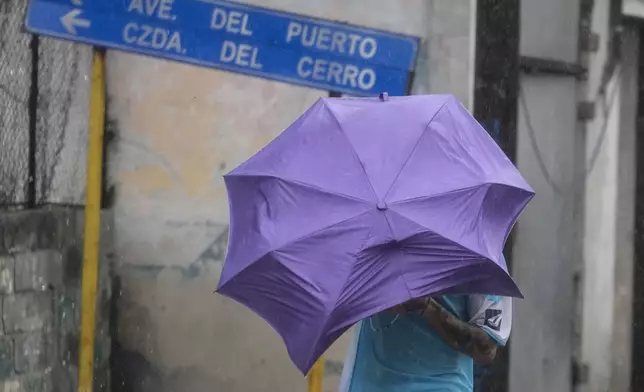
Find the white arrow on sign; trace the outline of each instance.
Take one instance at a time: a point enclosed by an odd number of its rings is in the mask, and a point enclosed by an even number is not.
[[[82,10],[74,9],[62,17],[61,16],[61,21],[66,30],[73,35],[77,35],[76,27],[82,27],[87,28],[91,26],[91,22],[86,19],[77,18],[82,12]]]

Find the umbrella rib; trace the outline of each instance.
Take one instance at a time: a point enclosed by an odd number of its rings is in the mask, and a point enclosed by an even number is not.
[[[325,321],[318,333],[315,341],[319,341],[330,322],[333,311],[336,308],[341,296],[349,282],[349,280],[355,269],[357,263],[354,263],[349,271],[345,280],[338,292],[331,306],[328,307],[325,311],[324,317]],[[407,290],[411,295],[409,288],[402,274],[402,269],[399,268],[401,278],[403,281]]]
[[[280,245],[275,248],[270,250],[260,257],[260,259],[268,254],[278,251],[278,249],[296,242],[310,237],[332,227],[360,217],[371,212],[370,209],[360,214],[326,226],[313,232]],[[324,316],[325,322],[317,333],[316,342],[319,341],[330,320],[330,316],[345,288],[348,283],[350,275],[354,271],[355,265],[354,264],[348,274],[346,279],[333,302],[333,306],[325,308]],[[281,265],[288,269],[288,266],[283,263]],[[315,346],[312,346],[312,350],[315,350]]]
[[[489,185],[494,185],[498,183],[483,183],[467,187],[457,189],[439,193],[431,195],[420,196],[412,198],[391,202],[389,205],[399,205],[411,202],[419,201],[430,200],[434,198],[446,196],[448,195],[462,192],[480,188]],[[505,185],[503,184],[497,184],[500,185]]]
[[[274,247],[263,254],[258,258],[258,260],[270,253],[278,251],[279,249],[297,242],[302,240],[307,239],[319,233],[335,226],[360,217],[371,212],[371,210],[367,210],[354,216],[344,219],[340,221],[329,224],[319,229],[296,238],[285,242]]]
[[[458,243],[452,239],[434,231],[427,229],[427,232],[433,233],[437,235],[451,243],[456,246],[458,246],[473,253],[473,254],[481,256],[483,259],[491,261],[494,266],[502,271],[506,274],[510,274],[501,267],[501,266],[492,260],[491,260],[486,256],[479,253],[462,244]],[[407,219],[422,227],[425,227],[418,222],[392,209],[388,210],[392,212],[404,219]]]
[[[410,297],[413,298],[413,296],[408,284],[405,278],[404,273],[402,268],[401,263],[396,263],[398,268],[400,277]]]
[[[433,195],[425,196],[421,196],[414,198],[399,201],[391,203],[391,206],[398,205],[403,205],[410,202],[415,202],[425,200],[431,200],[431,199],[457,193],[487,187],[486,196],[489,191],[490,187],[495,186],[514,188],[513,186],[507,184],[496,182],[488,182],[478,185]],[[523,208],[518,208],[511,220],[512,224],[505,230],[504,237],[506,241]],[[389,209],[394,213],[403,218],[408,219],[421,226],[424,227],[423,225],[410,218],[405,216],[399,212]],[[456,243],[452,240],[438,233],[434,232],[436,234],[456,244]],[[475,253],[483,257],[487,258],[487,257],[478,253],[473,251]],[[482,205],[478,213],[482,214]],[[529,200],[522,206],[525,207]],[[463,246],[463,247],[471,251],[472,250]],[[461,244],[457,244],[458,245],[462,246]]]
[[[416,151],[419,145],[430,126],[439,113],[443,110],[449,100],[449,97],[440,107],[436,112],[431,118],[427,124],[425,128],[418,139],[416,144],[402,166],[400,170],[392,182],[389,188],[385,194],[385,200],[389,194],[398,180],[400,176]]]
[[[451,243],[456,246],[460,247],[469,251],[476,255],[477,255],[485,259],[490,259],[488,257],[464,245],[459,243],[448,237],[427,228],[427,232],[433,233],[437,235]],[[388,210],[396,214],[402,218],[410,221],[422,227],[426,227],[425,226],[413,219],[408,217],[405,215],[393,210],[392,208]]]
[[[311,184],[301,181],[290,178],[282,177],[273,174],[257,172],[247,172],[245,173],[237,173],[230,177],[263,177],[272,178],[277,180],[286,182],[323,193],[331,195],[340,197],[351,200],[365,203],[372,204],[372,202],[354,196],[339,192],[330,190]]]
[[[371,210],[368,210],[361,213],[351,217],[342,220],[337,222],[334,222],[319,229],[296,238],[285,242],[278,245],[270,249],[254,258],[255,261],[260,260],[270,254],[277,251],[281,248],[311,237],[323,231],[335,226],[360,217],[371,212]],[[237,276],[246,271],[250,267],[255,263],[250,261],[250,263],[234,274]],[[219,289],[232,280],[232,278],[222,284]],[[287,268],[284,264],[282,264]]]
[[[462,127],[457,126],[453,115],[452,112],[449,107],[447,109],[450,113],[451,114],[448,118],[452,125],[453,129],[458,129]],[[458,141],[460,149],[464,149],[464,143],[462,139],[462,134],[458,132],[455,132],[456,136],[456,138],[454,138]],[[485,173],[484,169],[480,163],[480,161],[475,159],[471,159],[470,162],[475,165],[476,165],[480,173]],[[491,136],[485,132],[488,136],[489,137],[491,138]]]
[[[331,316],[333,312],[333,309],[335,309],[342,293],[348,284],[349,278],[353,272],[355,267],[355,262],[348,274],[346,279],[332,304],[333,305],[325,309],[324,317],[325,321],[324,323],[318,332],[316,338],[316,343],[319,342],[331,319]],[[315,350],[315,346],[313,346],[313,350]]]
[[[334,111],[330,108],[324,99],[324,104],[326,108],[331,114],[331,116],[335,121],[341,133],[345,138],[347,142],[354,154],[365,175],[367,182],[370,186],[376,200],[378,199],[378,196],[373,185],[370,180],[365,167],[358,154],[356,150],[348,136],[344,130],[341,123],[337,117]]]

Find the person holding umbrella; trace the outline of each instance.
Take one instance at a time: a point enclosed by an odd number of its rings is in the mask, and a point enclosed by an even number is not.
[[[224,176],[230,205],[230,228],[228,252],[216,291],[248,307],[269,323],[284,341],[292,361],[305,375],[333,342],[358,322],[358,337],[347,367],[345,382],[349,392],[471,391],[473,359],[485,363],[494,359],[495,344],[503,344],[510,333],[510,297],[521,297],[521,292],[510,275],[501,253],[510,230],[535,193],[504,153],[455,97],[447,95],[391,97],[384,93],[376,98],[321,98],[281,134],[259,152]]]
[[[474,362],[480,365],[488,365],[494,360],[498,347],[506,344],[511,328],[511,298],[506,297],[475,295],[448,295],[435,298],[427,297],[412,300],[359,323],[351,343],[341,381],[339,392],[382,392],[388,391],[411,392],[471,392],[474,387]]]

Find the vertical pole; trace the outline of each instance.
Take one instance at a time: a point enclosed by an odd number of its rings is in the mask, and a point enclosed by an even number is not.
[[[308,392],[322,392],[323,381],[324,369],[324,357],[320,357],[311,370],[308,376]]]
[[[30,43],[31,57],[31,80],[28,107],[29,117],[28,161],[28,173],[26,199],[26,204],[27,208],[35,208],[39,201],[37,195],[36,184],[37,170],[36,166],[37,146],[38,99],[39,89],[38,84],[39,62],[39,37],[32,34]],[[43,195],[47,190],[42,189],[41,191]]]
[[[481,122],[510,159],[515,161],[516,151],[517,113],[519,68],[520,0],[479,0],[474,11],[476,22],[475,82],[473,114]],[[475,365],[475,392],[498,390],[508,390],[510,364],[509,351],[510,344],[500,351],[494,363],[486,367]],[[508,264],[508,268],[512,269],[512,246],[514,234],[511,234],[505,246],[504,253]]]
[[[79,355],[79,369],[78,392],[91,392],[93,387],[94,353],[96,313],[96,304],[98,277],[98,267],[100,236],[100,213],[101,199],[103,140],[105,112],[105,96],[106,92],[105,77],[105,54],[102,49],[94,48],[91,81],[88,155],[87,159],[86,202],[85,212],[83,270],[82,275],[81,332]]]

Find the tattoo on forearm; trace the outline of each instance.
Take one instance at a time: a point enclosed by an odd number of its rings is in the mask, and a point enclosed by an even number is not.
[[[426,315],[427,321],[436,331],[451,347],[472,357],[476,362],[484,364],[493,361],[496,355],[497,347],[495,343],[484,331],[479,328],[461,320],[446,310],[431,298],[427,304]]]

